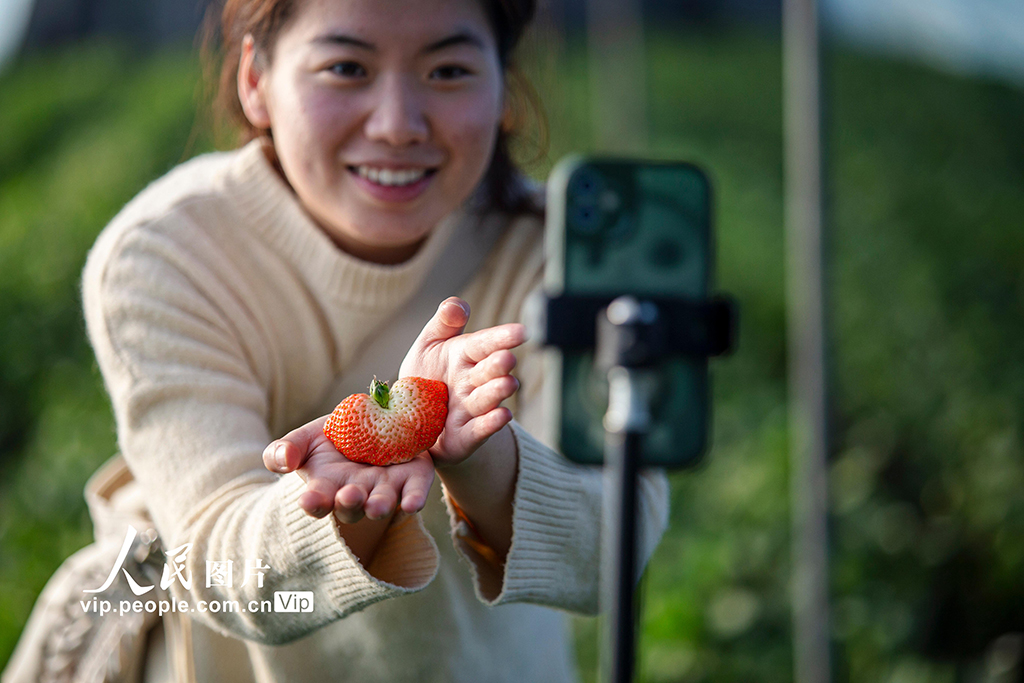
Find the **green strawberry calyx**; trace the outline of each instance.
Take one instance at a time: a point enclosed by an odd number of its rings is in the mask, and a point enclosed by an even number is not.
[[[369,388],[370,395],[377,404],[383,409],[388,409],[389,405],[390,391],[387,382],[380,382],[374,377]]]

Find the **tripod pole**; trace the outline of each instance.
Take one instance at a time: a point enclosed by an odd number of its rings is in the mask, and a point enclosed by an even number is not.
[[[606,439],[606,466],[609,471],[608,492],[613,513],[610,520],[608,542],[605,552],[611,590],[609,605],[609,642],[605,651],[609,654],[608,671],[613,683],[626,683],[632,680],[635,664],[637,614],[634,605],[634,591],[637,575],[637,490],[641,434],[625,430],[625,432],[608,432]]]
[[[645,390],[644,371],[637,368],[649,359],[642,330],[657,320],[657,308],[626,296],[613,301],[604,313],[605,319],[599,322],[597,356],[608,367],[609,405],[604,420],[606,434],[605,455],[607,500],[605,506],[607,532],[604,549],[605,595],[609,621],[605,661],[608,680],[614,683],[627,683],[632,680],[635,664],[637,613],[634,607],[634,591],[637,581],[637,518],[638,480],[642,443],[650,422],[650,397]]]

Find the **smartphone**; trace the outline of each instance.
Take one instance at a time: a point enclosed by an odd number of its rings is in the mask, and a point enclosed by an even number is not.
[[[707,300],[712,276],[711,186],[706,175],[695,165],[679,162],[653,162],[572,156],[559,162],[552,171],[547,188],[545,295],[594,298],[633,295],[640,299],[680,297],[694,301]],[[710,408],[708,358],[673,352],[642,373],[651,402],[650,427],[643,440],[641,462],[642,466],[681,467],[697,464],[707,447]],[[607,371],[595,367],[593,348],[561,349],[548,347],[545,358],[545,387],[551,433],[563,454],[574,463],[602,464],[606,437],[603,422],[608,405]]]

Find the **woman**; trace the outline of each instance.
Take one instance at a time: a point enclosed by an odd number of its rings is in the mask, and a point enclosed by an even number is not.
[[[233,152],[201,156],[172,171],[133,200],[104,231],[90,255],[82,284],[88,330],[114,406],[121,450],[134,481],[121,487],[141,495],[166,550],[170,594],[194,610],[176,621],[168,666],[157,641],[145,667],[147,681],[192,674],[198,680],[567,681],[575,678],[564,610],[593,614],[597,602],[601,472],[569,465],[540,440],[540,372],[536,349],[521,352],[516,379],[510,374],[525,333],[518,321],[524,298],[541,280],[541,225],[507,155],[509,57],[535,9],[529,0],[228,0],[222,16],[227,78],[234,105],[253,141]],[[322,435],[323,416],[341,399],[398,368],[398,375],[440,379],[450,387],[449,415],[436,445],[407,464],[378,468],[348,462]],[[661,474],[643,480],[646,559],[667,521],[667,488]],[[280,591],[302,591],[308,611],[272,611],[271,602]]]

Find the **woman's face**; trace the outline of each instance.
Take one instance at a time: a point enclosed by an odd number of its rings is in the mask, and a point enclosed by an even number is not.
[[[269,61],[254,57],[251,41],[244,44],[238,83],[244,110],[253,125],[271,130],[276,153],[284,174],[307,211],[342,249],[360,258],[381,263],[397,263],[409,258],[439,221],[469,197],[489,165],[503,109],[503,77],[494,37],[479,0],[299,0],[295,14],[280,32]]]

